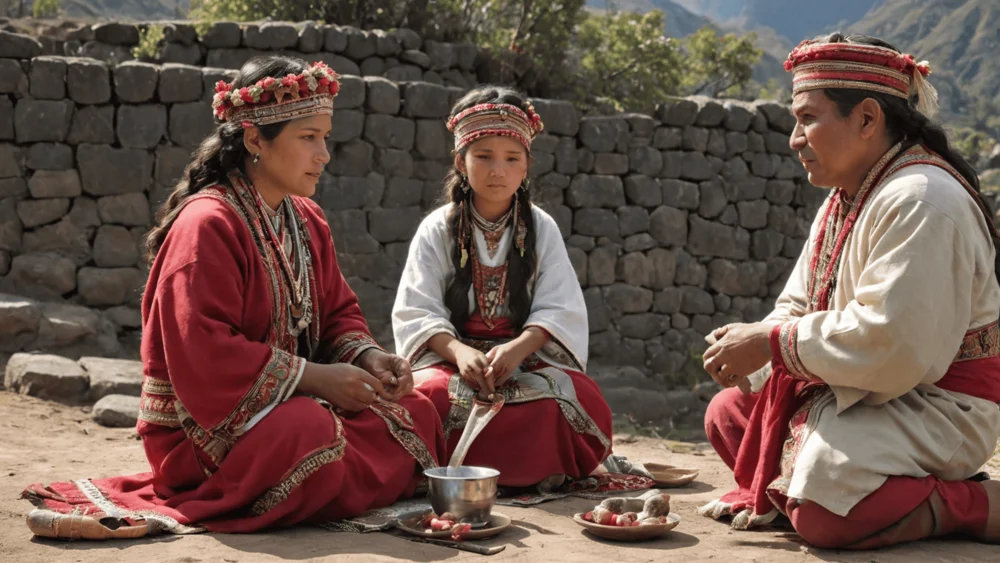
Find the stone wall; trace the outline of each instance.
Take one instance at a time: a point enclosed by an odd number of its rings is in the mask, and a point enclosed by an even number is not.
[[[17,57],[28,58],[40,55],[51,55],[95,58],[113,65],[133,59],[132,49],[140,42],[140,32],[155,26],[163,29],[164,35],[152,62],[185,64],[238,70],[252,56],[270,53],[288,54],[311,62],[322,60],[339,73],[368,76],[384,76],[394,81],[423,81],[441,85],[468,88],[480,81],[475,72],[486,61],[476,46],[469,43],[445,43],[425,40],[413,30],[403,29],[386,32],[378,30],[364,31],[350,26],[318,25],[311,22],[293,23],[285,22],[247,23],[221,22],[202,26],[189,22],[109,23],[83,26],[68,33],[64,42],[45,37],[38,38],[37,47],[25,43]]]
[[[633,366],[631,387],[689,388],[698,377],[704,334],[727,321],[759,319],[769,310],[796,258],[824,192],[809,185],[786,143],[794,122],[786,106],[692,98],[666,101],[653,116],[633,114],[584,118],[566,101],[534,100],[547,128],[533,146],[533,197],[559,224],[588,303],[593,365]],[[0,59],[0,291],[48,303],[87,306],[134,342],[144,273],[139,241],[198,143],[211,131],[210,86],[232,71],[172,63],[156,65],[131,61],[111,66],[95,59],[46,57]],[[381,342],[391,344],[389,313],[410,239],[423,215],[434,207],[450,158],[451,138],[443,123],[451,105],[465,90],[426,82],[395,82],[383,77],[346,75],[336,102],[330,163],[315,196],[331,223],[342,268]],[[38,348],[40,342],[22,334],[8,352]],[[7,54],[25,53],[0,40]]]

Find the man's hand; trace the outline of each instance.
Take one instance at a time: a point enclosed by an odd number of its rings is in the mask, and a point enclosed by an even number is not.
[[[704,369],[722,386],[728,388],[738,385],[740,381],[767,364],[771,359],[770,341],[769,341],[772,324],[758,323],[745,324],[738,323],[725,326],[715,330],[712,335],[716,340],[703,355]]]
[[[357,361],[357,365],[375,377],[382,383],[385,391],[379,394],[386,400],[397,401],[412,391],[413,387],[413,380],[411,366],[407,360],[397,355],[387,353],[376,348],[370,348],[361,354]]]

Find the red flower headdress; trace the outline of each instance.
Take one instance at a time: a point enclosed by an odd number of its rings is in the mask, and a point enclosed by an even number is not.
[[[448,121],[447,128],[455,135],[455,151],[460,151],[474,141],[487,136],[505,136],[514,138],[529,150],[533,138],[545,128],[540,117],[535,111],[531,103],[526,102],[527,112],[513,105],[490,103],[476,105],[460,112]]]
[[[805,40],[792,50],[784,64],[785,70],[793,73],[793,95],[806,90],[833,88],[860,89],[884,93],[908,100],[914,95],[918,95],[917,109],[930,118],[937,111],[938,97],[936,90],[925,80],[931,71],[928,61],[916,62],[912,56],[879,46],[844,42],[826,43],[813,40]]]
[[[323,62],[315,62],[305,71],[298,75],[290,74],[280,79],[268,77],[249,87],[234,89],[233,84],[220,81],[216,84],[212,106],[217,119],[224,122],[242,122],[245,128],[251,125],[264,125],[312,115],[324,114],[333,115],[333,99],[339,92],[339,75]]]

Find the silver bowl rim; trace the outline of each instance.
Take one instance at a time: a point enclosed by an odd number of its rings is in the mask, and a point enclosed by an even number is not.
[[[424,476],[430,479],[450,480],[461,481],[488,479],[499,477],[500,473],[498,470],[492,468],[477,466],[459,466],[463,467],[480,470],[488,474],[474,477],[446,476],[447,475],[434,475],[429,473],[430,471],[443,469],[447,469],[447,466],[440,467],[425,469],[423,472]]]

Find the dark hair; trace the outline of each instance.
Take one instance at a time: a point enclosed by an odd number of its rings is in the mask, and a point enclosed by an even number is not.
[[[224,122],[219,124],[214,132],[203,140],[184,172],[183,176],[156,215],[156,225],[150,230],[145,239],[147,261],[151,264],[164,241],[171,226],[182,208],[184,201],[204,188],[216,185],[227,185],[229,174],[236,170],[243,172],[248,153],[244,145],[244,133],[241,123]],[[282,78],[288,74],[298,74],[309,68],[303,60],[282,56],[254,57],[243,65],[234,83],[234,88],[249,86],[266,77]],[[288,121],[259,126],[261,138],[272,140],[279,135]]]
[[[526,229],[523,257],[514,244],[510,245],[507,257],[507,287],[508,295],[506,301],[512,324],[518,331],[527,320],[532,305],[527,284],[536,271],[536,233],[529,190],[518,188],[516,195]],[[459,245],[455,243],[451,258],[456,274],[446,289],[445,304],[450,311],[452,324],[460,329],[469,318],[469,290],[472,285],[472,268],[467,264],[465,268],[461,267],[461,253]],[[451,117],[472,106],[485,103],[500,103],[513,105],[527,111],[527,98],[512,89],[496,86],[482,86],[469,92],[454,105],[451,112]],[[463,191],[461,174],[453,166],[445,179],[441,200],[445,203],[450,202],[454,204],[448,216],[449,233],[456,242],[459,235],[459,203],[464,201],[466,206],[472,206],[472,190]],[[466,246],[471,253],[475,251],[474,242],[468,239]],[[459,154],[464,158],[467,147]]]
[[[946,160],[973,188],[990,231],[994,233],[994,209],[988,199],[982,196],[978,176],[973,166],[957,151],[950,144],[943,128],[915,109],[919,100],[916,94],[908,100],[882,93],[858,89],[823,89],[824,94],[835,103],[841,116],[846,117],[864,100],[870,98],[877,102],[885,115],[887,132],[893,144],[903,141],[903,151],[920,143]],[[865,35],[855,34],[847,35],[837,32],[823,38],[824,42],[838,43],[842,42],[872,45],[899,51],[895,46],[881,39]],[[995,260],[995,271],[1000,278],[1000,252]],[[999,242],[993,233],[992,237],[995,249]]]

